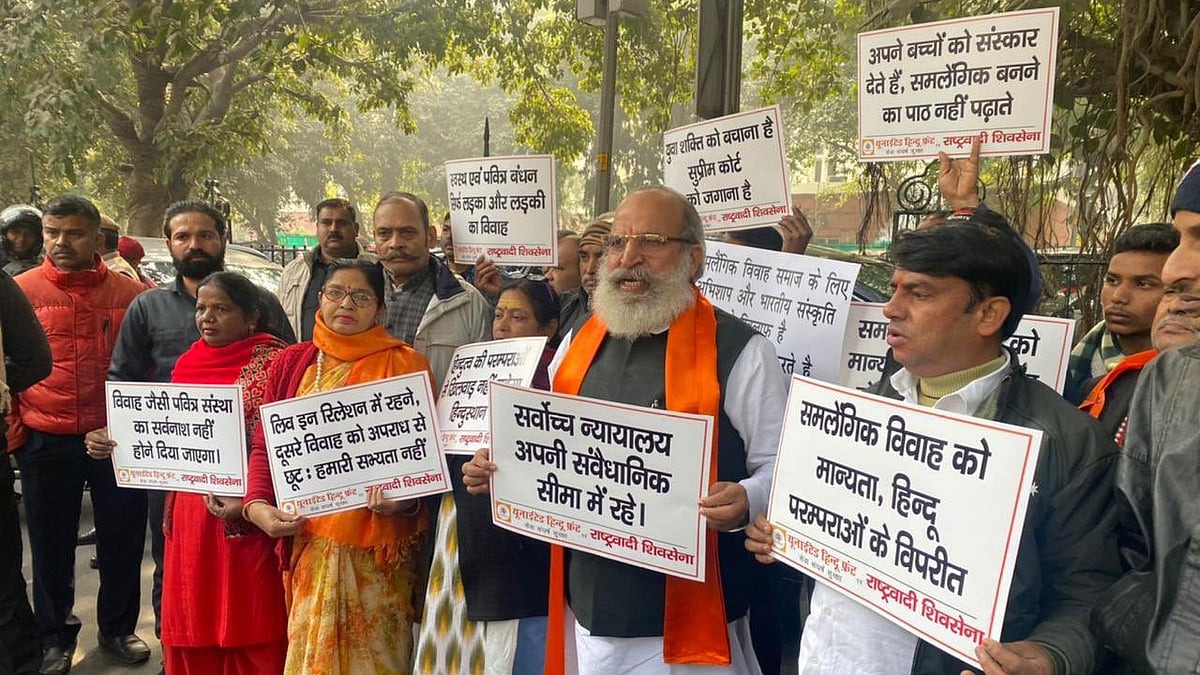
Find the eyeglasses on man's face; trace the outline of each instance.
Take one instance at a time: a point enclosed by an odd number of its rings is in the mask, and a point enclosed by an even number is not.
[[[653,255],[665,251],[669,245],[674,243],[691,244],[695,243],[691,238],[668,236],[652,233],[644,233],[632,235],[610,234],[605,237],[604,242],[605,249],[610,253],[618,254],[623,253],[631,241],[636,242],[642,252],[649,255]]]

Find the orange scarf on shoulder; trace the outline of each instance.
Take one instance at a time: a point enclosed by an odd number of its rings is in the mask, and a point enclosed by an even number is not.
[[[706,535],[705,582],[695,582],[667,575],[664,614],[664,662],[672,664],[730,665],[731,660],[717,551],[717,533],[709,528]],[[673,411],[708,415],[714,417],[710,473],[710,484],[717,481],[717,423],[720,413],[720,387],[717,374],[716,317],[711,303],[695,289],[695,303],[674,321],[668,332],[665,368],[666,408]],[[578,396],[584,378],[609,331],[602,320],[594,314],[574,337],[554,380],[554,391]],[[565,671],[565,623],[564,552],[561,546],[551,546],[550,588],[545,672],[549,675],[562,675]]]
[[[1078,407],[1095,419],[1099,419],[1105,407],[1107,389],[1118,377],[1127,372],[1141,370],[1158,355],[1157,351],[1152,349],[1130,355],[1119,362],[1105,377],[1100,380],[1087,397]]]
[[[377,325],[365,332],[349,336],[339,334],[330,329],[318,312],[312,340],[316,347],[334,360],[332,364],[326,364],[327,371],[337,363],[353,363],[346,379],[339,387],[376,381],[401,375],[430,371],[427,359],[406,343],[392,336],[382,327]],[[423,506],[416,514],[408,516],[387,516],[373,513],[365,507],[308,519],[307,532],[342,544],[373,550],[379,562],[392,564],[407,559],[415,550],[414,543],[428,530],[428,514]]]
[[[421,371],[429,371],[429,365],[426,358],[405,342],[392,336],[381,325],[376,325],[364,332],[348,336],[332,331],[318,312],[312,341],[319,350],[341,362],[354,362],[345,385],[353,385]]]

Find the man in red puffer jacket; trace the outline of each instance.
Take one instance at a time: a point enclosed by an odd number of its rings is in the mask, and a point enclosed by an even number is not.
[[[28,430],[28,440],[15,456],[20,467],[33,565],[34,612],[41,631],[43,655],[40,673],[68,673],[81,624],[73,612],[75,547],[84,481],[90,484],[97,534],[100,581],[97,610],[99,645],[130,664],[147,660],[150,648],[134,634],[140,606],[140,571],[146,528],[129,526],[145,521],[146,503],[144,490],[117,488],[110,459],[92,460],[85,451],[84,433],[105,425],[105,382],[110,358],[126,308],[143,289],[143,285],[111,271],[96,253],[101,239],[99,212],[89,200],[69,194],[53,199],[42,213],[46,256],[42,264],[17,278],[48,338],[54,361],[50,376],[19,394],[20,419]]]

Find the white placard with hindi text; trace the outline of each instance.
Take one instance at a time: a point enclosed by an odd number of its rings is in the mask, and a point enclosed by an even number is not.
[[[447,376],[442,386],[437,405],[443,452],[450,454],[463,454],[472,455],[482,447],[491,447],[488,391],[490,383],[495,382],[525,387],[530,386],[546,345],[547,337],[516,338],[464,345],[455,350]]]
[[[1075,326],[1075,320],[1066,318],[1024,315],[1015,332],[1005,343],[1017,354],[1027,373],[1061,394],[1064,388]],[[888,347],[886,340],[888,320],[883,316],[883,303],[868,303],[854,301],[851,305],[844,336],[840,385],[866,391],[877,383],[884,368]]]
[[[999,640],[1027,506],[1031,497],[1042,432],[916,406],[796,376],[793,377],[767,514],[773,530],[773,555],[868,607],[922,639],[931,642],[954,657],[978,665],[973,649],[986,637]]]
[[[118,443],[111,457],[118,486],[232,496],[245,494],[247,453],[241,385],[166,384],[154,383],[106,382],[106,407],[109,437]]]
[[[489,157],[445,161],[455,260],[473,261],[482,255],[501,265],[557,265],[557,209],[555,165],[553,155],[531,155],[527,156]]]
[[[976,136],[982,141],[982,154],[998,155],[1043,154],[1049,152],[1060,8],[1051,7],[891,28],[858,34],[859,161],[888,161],[936,158],[940,150],[956,156],[965,154]]]
[[[850,302],[860,266],[856,263],[764,250],[739,245],[709,241],[707,245],[704,276],[697,282],[698,287],[714,305],[744,320],[773,344],[784,374],[797,373],[832,382],[837,382],[841,372],[836,356],[840,354]]]
[[[735,114],[669,130],[664,135],[664,184],[684,194],[701,215],[706,231],[743,229],[774,224],[792,212],[791,194],[787,160],[778,105]]]
[[[340,512],[367,505],[367,488],[382,488],[384,499],[405,499],[448,491],[450,486],[445,458],[439,447],[432,388],[427,371],[325,391],[261,406],[261,417],[277,504],[285,512],[308,516]]]
[[[493,522],[498,526],[534,538],[666,574],[703,582],[705,574],[706,520],[700,516],[698,502],[708,492],[713,418],[495,384],[489,387],[492,411],[492,458],[498,467],[491,484]]]

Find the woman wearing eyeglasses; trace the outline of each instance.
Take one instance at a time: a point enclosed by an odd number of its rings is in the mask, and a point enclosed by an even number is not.
[[[422,675],[482,672],[487,675],[541,675],[544,666],[549,564],[549,547],[545,543],[499,528],[492,524],[490,497],[469,495],[461,479],[461,467],[468,458],[452,456],[453,500],[444,500],[439,515],[438,534],[414,672]],[[495,310],[492,332],[494,339],[545,336],[549,339],[533,381],[533,387],[548,390],[550,385],[547,369],[558,343],[560,300],[548,282],[521,280],[501,291]],[[469,631],[482,633],[483,654],[466,649]]]
[[[276,508],[261,424],[253,439],[244,516],[270,536],[282,539],[278,548],[285,571],[285,591],[289,597],[287,674],[410,673],[415,593],[420,593],[418,574],[419,553],[429,528],[429,511],[417,500],[385,501],[377,490],[370,493],[368,505],[351,511],[309,518],[290,515]],[[384,276],[380,266],[360,261],[335,262],[322,290],[312,340],[284,350],[269,375],[264,403],[291,398],[429,369],[426,359],[402,341],[390,336],[379,324],[384,302]]]

